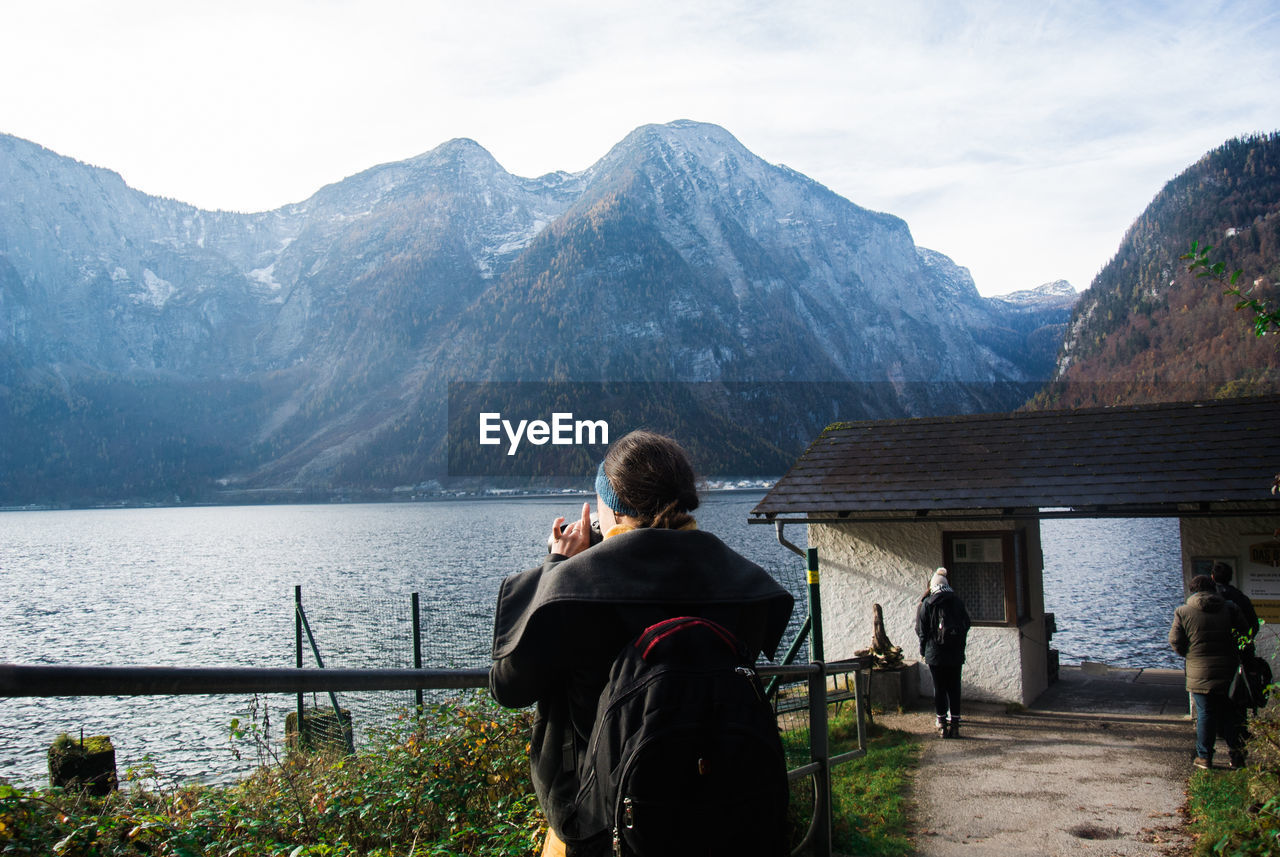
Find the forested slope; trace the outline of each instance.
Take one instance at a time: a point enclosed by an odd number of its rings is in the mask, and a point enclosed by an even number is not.
[[[1101,271],[1077,305],[1060,353],[1055,380],[1032,402],[1032,407],[1078,407],[1159,401],[1186,400],[1280,392],[1280,344],[1271,337],[1255,338],[1248,314],[1234,310],[1238,299],[1224,295],[1222,283],[1190,274],[1182,257],[1194,241],[1215,246],[1210,258],[1245,271],[1240,282],[1273,301],[1280,292],[1280,133],[1233,139],[1212,151],[1167,184],[1128,230],[1114,258]]]

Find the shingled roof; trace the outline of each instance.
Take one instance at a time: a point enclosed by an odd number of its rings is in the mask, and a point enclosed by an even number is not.
[[[754,522],[946,516],[977,513],[996,517],[1013,514],[1070,515],[1170,515],[1248,509],[1280,514],[1280,496],[1271,493],[1272,481],[1280,470],[1280,395],[1241,399],[1076,410],[994,414],[840,423],[827,428],[751,513]]]

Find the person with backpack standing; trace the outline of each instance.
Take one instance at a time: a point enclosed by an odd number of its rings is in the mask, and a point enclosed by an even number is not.
[[[1217,562],[1212,567],[1211,576],[1218,594],[1227,601],[1234,603],[1240,611],[1243,618],[1248,640],[1248,651],[1251,655],[1253,651],[1252,642],[1261,626],[1261,622],[1251,599],[1231,583],[1233,576],[1232,567],[1225,562]]]
[[[1212,577],[1198,574],[1189,582],[1190,593],[1185,603],[1176,608],[1169,635],[1169,642],[1175,652],[1186,659],[1186,690],[1192,695],[1196,722],[1196,768],[1212,769],[1215,741],[1220,734],[1228,747],[1231,768],[1243,767],[1245,758],[1245,740],[1242,734],[1243,709],[1235,705],[1228,696],[1228,688],[1240,662],[1240,640],[1247,631],[1245,618],[1237,606],[1219,595]]]
[[[761,651],[773,658],[791,614],[793,598],[767,572],[697,526],[691,514],[699,505],[693,469],[683,449],[672,439],[648,432],[633,432],[613,443],[597,471],[595,489],[602,542],[591,544],[590,504],[584,504],[581,518],[565,525],[563,517],[553,521],[549,554],[539,567],[506,577],[500,587],[495,614],[490,693],[506,707],[537,706],[530,745],[531,779],[550,828],[542,854],[587,857],[612,853],[786,855],[786,772],[775,724],[751,668]],[[711,803],[738,814],[735,824],[700,816],[691,830],[663,821],[660,830],[645,829],[647,806],[631,804],[628,796],[610,793],[630,770],[661,763],[611,759],[629,735],[591,739],[614,699],[609,683],[653,652],[669,654],[672,645],[741,663],[715,674],[738,674],[747,699],[765,705],[778,757],[761,791],[771,797],[764,806],[746,783],[729,783]],[[741,779],[740,761],[708,753],[686,767],[709,783],[721,783],[730,770]],[[704,705],[713,692],[711,683],[688,685],[690,700],[638,709],[677,713]],[[644,851],[620,842],[633,826],[662,843],[657,851]],[[691,740],[715,740],[727,734],[715,720]],[[592,760],[602,756],[619,762],[613,769],[598,770]],[[724,707],[707,709],[717,718],[738,716]],[[647,725],[628,721],[628,729],[641,733]],[[660,773],[662,791],[673,785]]]
[[[1262,624],[1251,599],[1231,583],[1233,576],[1233,568],[1225,562],[1215,562],[1210,575],[1214,582],[1217,594],[1228,602],[1232,603],[1239,609],[1245,629],[1239,643],[1239,657],[1246,672],[1255,677],[1251,680],[1260,688],[1265,688],[1271,684],[1271,670],[1265,659],[1261,658],[1256,654],[1255,641]],[[1259,705],[1265,702],[1265,693],[1259,693],[1253,700],[1253,706],[1246,702],[1236,703],[1241,736],[1245,741],[1249,738],[1248,709],[1252,707],[1256,715]]]
[[[916,626],[921,652],[933,681],[937,731],[941,738],[959,738],[961,715],[961,677],[967,637],[971,622],[963,602],[949,584],[948,569],[939,567],[931,577],[928,589],[922,597],[917,611]]]

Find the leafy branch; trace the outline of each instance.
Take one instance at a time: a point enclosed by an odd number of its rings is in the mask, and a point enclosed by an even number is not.
[[[1253,324],[1255,336],[1260,338],[1270,333],[1280,333],[1280,308],[1254,295],[1254,285],[1243,289],[1237,284],[1244,270],[1236,269],[1228,274],[1225,262],[1219,261],[1211,263],[1208,257],[1214,247],[1208,244],[1201,248],[1198,241],[1193,241],[1189,252],[1178,258],[1188,262],[1188,271],[1195,274],[1197,278],[1211,278],[1226,286],[1223,294],[1237,298],[1236,311],[1246,309],[1254,313]]]

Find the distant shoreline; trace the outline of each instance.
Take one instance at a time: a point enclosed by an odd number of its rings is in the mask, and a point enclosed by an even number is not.
[[[451,493],[400,494],[380,492],[370,496],[347,494],[321,496],[276,489],[250,489],[222,500],[202,500],[187,502],[127,501],[87,504],[46,504],[40,503],[0,506],[0,513],[19,512],[165,508],[207,508],[245,506],[342,505],[418,503],[525,499],[538,500],[585,497],[594,497],[594,491],[582,489],[547,490],[499,489],[481,489]],[[716,485],[699,489],[701,494],[761,493],[769,491],[776,480],[760,480],[759,484],[741,485]]]

